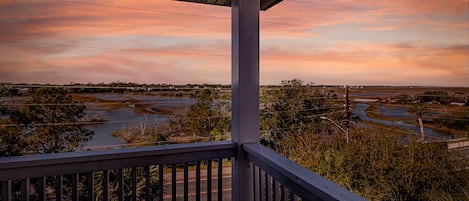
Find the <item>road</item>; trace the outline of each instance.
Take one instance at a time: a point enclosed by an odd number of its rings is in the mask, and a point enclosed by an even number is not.
[[[222,177],[222,200],[231,201],[231,167],[224,167]],[[192,170],[188,172],[189,177],[188,186],[189,200],[195,200],[196,196],[196,170]],[[176,200],[184,200],[184,189],[183,172],[176,172]],[[172,193],[171,172],[164,175],[164,200],[170,201]],[[200,190],[201,194],[201,200],[207,200],[207,173],[206,169],[202,169],[201,172]],[[212,200],[217,200],[218,194],[218,173],[216,168],[212,168]]]

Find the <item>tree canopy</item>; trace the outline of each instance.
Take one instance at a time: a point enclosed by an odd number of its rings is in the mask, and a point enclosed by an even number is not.
[[[7,118],[2,118],[0,127],[1,132],[6,134],[0,136],[0,142],[3,148],[0,152],[1,155],[6,156],[43,153],[51,153],[73,151],[82,146],[84,142],[90,140],[93,132],[86,129],[80,121],[85,114],[84,110],[85,106],[81,102],[73,100],[72,96],[64,89],[60,88],[37,88],[32,91],[30,99],[21,104],[13,104],[3,109],[1,114]]]
[[[338,105],[336,101],[329,91],[312,88],[310,84],[304,86],[303,81],[296,79],[291,80],[285,80],[281,82],[280,88],[268,89],[262,90],[261,103],[261,115],[260,124],[262,132],[261,135],[261,143],[267,146],[281,148],[283,139],[287,135],[297,135],[299,132],[308,131],[319,133],[329,133],[333,131],[327,127],[324,127],[321,116],[329,116],[339,121],[343,119],[344,109],[342,105]]]

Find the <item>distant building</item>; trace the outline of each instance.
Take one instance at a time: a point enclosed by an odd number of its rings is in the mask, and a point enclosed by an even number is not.
[[[377,99],[370,99],[362,98],[358,98],[353,100],[355,102],[361,102],[365,103],[378,102],[381,100]]]
[[[467,104],[465,103],[456,102],[452,102],[449,104],[459,106],[463,106]]]

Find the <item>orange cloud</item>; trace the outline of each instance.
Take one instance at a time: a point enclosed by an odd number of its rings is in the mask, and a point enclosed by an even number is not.
[[[229,8],[166,0],[114,0],[92,1],[74,0],[52,1],[23,0],[19,1],[0,1],[0,82],[109,82],[118,80],[125,81],[177,83],[200,82],[230,83],[230,51],[231,25]],[[297,77],[309,82],[336,84],[404,84],[435,85],[450,85],[469,86],[468,49],[468,0],[441,1],[437,0],[406,0],[384,1],[331,0],[327,1],[285,1],[261,15],[261,83],[276,84],[281,80]]]

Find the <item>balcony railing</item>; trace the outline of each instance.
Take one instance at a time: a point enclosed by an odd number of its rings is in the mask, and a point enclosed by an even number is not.
[[[0,182],[2,187],[1,199],[6,201],[13,200],[197,200],[231,200],[231,184],[231,158],[236,157],[247,157],[252,168],[252,178],[245,178],[246,182],[254,182],[253,200],[313,200],[364,200],[349,191],[328,180],[321,177],[272,151],[258,144],[244,144],[240,150],[245,153],[236,153],[237,144],[233,142],[210,142],[208,143],[169,145],[138,148],[53,154],[0,158]]]

